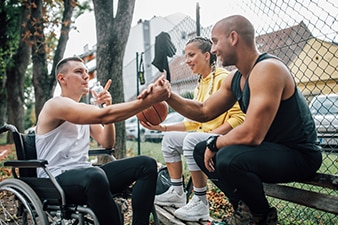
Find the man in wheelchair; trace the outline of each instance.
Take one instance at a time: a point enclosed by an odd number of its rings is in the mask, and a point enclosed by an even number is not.
[[[103,91],[95,95],[97,104],[105,104],[102,108],[92,105],[84,104],[79,102],[81,97],[89,92],[88,84],[89,78],[88,72],[82,60],[76,56],[61,60],[56,67],[56,78],[61,87],[61,95],[48,100],[43,107],[39,116],[36,128],[36,141],[37,159],[47,159],[49,169],[64,190],[68,203],[86,204],[93,210],[101,225],[110,224],[121,224],[118,208],[113,199],[112,194],[121,192],[133,183],[132,194],[133,224],[149,224],[149,216],[153,205],[157,176],[157,166],[155,160],[146,156],[140,156],[113,161],[101,166],[92,166],[88,161],[89,144],[91,135],[103,148],[112,148],[115,143],[115,131],[114,122],[122,121],[155,103],[167,99],[169,95],[169,83],[161,77],[151,86],[152,90],[151,94],[145,98],[125,103],[113,104],[111,96],[108,91],[111,81],[108,81]],[[38,169],[38,178],[47,176],[43,170]]]

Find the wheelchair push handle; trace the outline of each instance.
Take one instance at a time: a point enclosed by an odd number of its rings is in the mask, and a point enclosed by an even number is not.
[[[13,125],[9,124],[4,124],[4,125],[0,127],[0,134],[8,131],[8,130],[12,132],[12,133],[17,132],[18,132],[17,128]]]

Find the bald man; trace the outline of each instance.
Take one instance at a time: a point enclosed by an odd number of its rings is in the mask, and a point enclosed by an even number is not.
[[[297,181],[308,178],[318,170],[322,162],[320,148],[317,144],[317,136],[314,123],[306,101],[298,89],[292,75],[286,65],[277,57],[264,53],[259,52],[255,43],[255,29],[248,19],[239,15],[234,15],[223,19],[216,23],[212,30],[212,52],[216,54],[223,66],[235,65],[237,69],[231,73],[224,81],[220,89],[211,96],[203,103],[183,98],[173,92],[167,101],[169,105],[182,115],[193,120],[204,122],[215,118],[230,109],[238,100],[242,111],[247,114],[245,121],[224,135],[213,136],[195,146],[194,157],[198,165],[207,175],[226,195],[236,211],[233,215],[224,219],[223,224],[277,224],[277,212],[275,208],[270,206],[264,193],[262,182],[272,183]]]

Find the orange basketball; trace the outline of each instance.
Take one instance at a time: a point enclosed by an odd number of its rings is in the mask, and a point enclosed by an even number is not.
[[[149,107],[136,115],[139,121],[148,122],[154,125],[157,125],[164,121],[166,119],[168,112],[168,106],[166,102],[159,102]]]

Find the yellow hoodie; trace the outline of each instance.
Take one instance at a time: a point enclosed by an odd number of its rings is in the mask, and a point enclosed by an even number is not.
[[[223,123],[228,122],[231,126],[233,128],[239,125],[244,121],[245,115],[240,109],[239,105],[237,102],[231,109],[218,117],[210,121],[202,123],[194,121],[189,120],[185,120],[184,123],[186,131],[209,132],[222,125]],[[207,77],[203,78],[201,76],[199,84],[195,89],[194,92],[194,99],[200,102],[204,102],[208,97],[219,89],[223,81],[229,73],[228,71],[222,68],[216,68],[214,77],[212,81],[212,87],[210,84],[212,77],[213,71]]]

